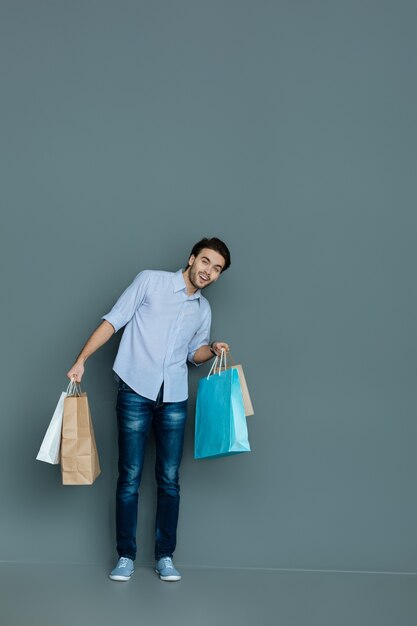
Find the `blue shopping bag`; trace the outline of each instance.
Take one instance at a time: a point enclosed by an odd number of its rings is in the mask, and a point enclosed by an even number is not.
[[[221,363],[218,373],[211,373],[216,366],[218,357],[216,357],[208,376],[201,379],[198,386],[196,406],[194,459],[225,456],[250,451],[244,406],[238,371],[237,368],[221,369]]]

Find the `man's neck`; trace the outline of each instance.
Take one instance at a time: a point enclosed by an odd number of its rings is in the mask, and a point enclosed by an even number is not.
[[[189,269],[185,270],[187,271],[182,272],[182,273],[186,286],[187,295],[193,295],[197,290],[192,284],[189,279]]]

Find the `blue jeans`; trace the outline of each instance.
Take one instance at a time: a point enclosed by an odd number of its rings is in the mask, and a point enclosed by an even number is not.
[[[179,508],[179,471],[182,455],[185,425],[187,416],[187,400],[179,402],[162,402],[163,384],[155,401],[141,396],[131,389],[124,381],[120,380],[116,408],[118,424],[119,464],[119,473],[116,496],[116,527],[117,549],[119,557],[125,556],[135,560],[137,550],[136,539],[138,504],[138,493],[141,480],[145,450],[151,424],[154,431],[156,447],[156,458],[155,473],[157,484],[157,508],[155,524],[155,558],[172,557],[176,546],[176,536]]]

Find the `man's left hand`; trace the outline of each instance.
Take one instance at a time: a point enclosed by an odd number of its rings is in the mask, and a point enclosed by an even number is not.
[[[223,349],[227,352],[229,352],[229,344],[228,344],[224,342],[214,342],[212,345],[213,350],[216,354],[217,356],[221,356],[221,350]]]

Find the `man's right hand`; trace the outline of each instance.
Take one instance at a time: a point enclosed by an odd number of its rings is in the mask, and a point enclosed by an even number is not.
[[[71,380],[75,381],[73,382],[81,383],[81,380],[84,373],[84,366],[82,362],[76,362],[72,367],[67,373],[67,377]]]
[[[109,340],[111,336],[115,333],[115,329],[111,323],[106,320],[102,322],[89,338],[82,350],[78,356],[76,361],[72,367],[67,373],[67,377],[74,380],[74,382],[80,383],[84,372],[84,364],[88,357],[92,355],[97,349]]]

